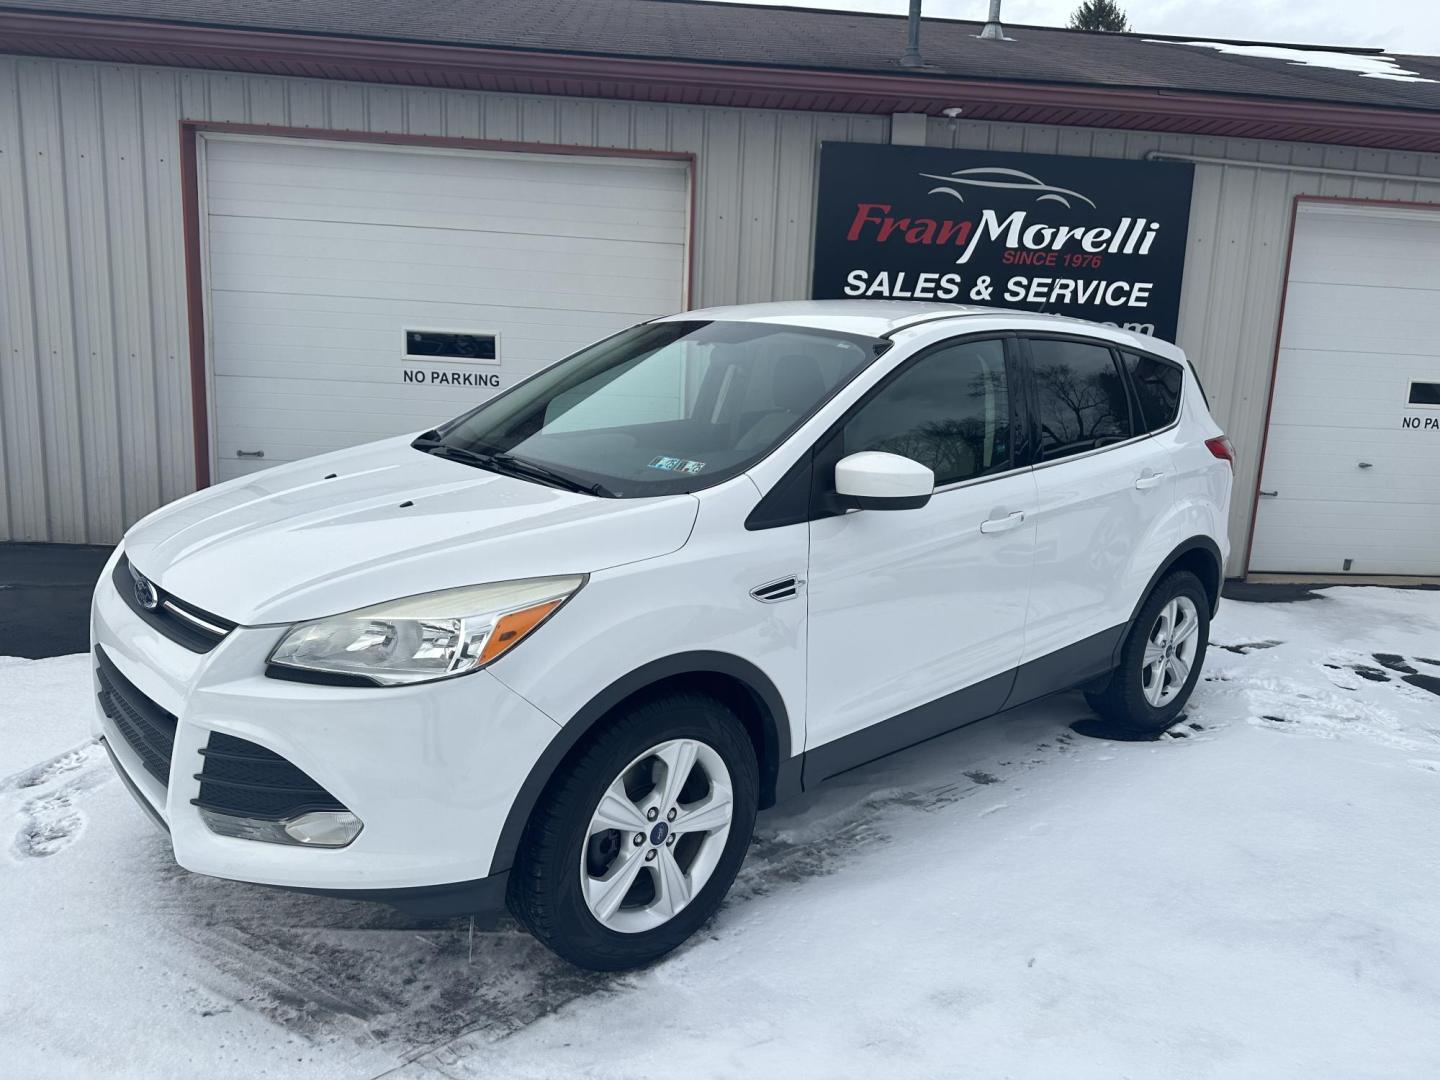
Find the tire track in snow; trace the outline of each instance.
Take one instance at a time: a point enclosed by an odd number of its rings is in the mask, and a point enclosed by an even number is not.
[[[977,794],[994,795],[998,784],[1009,785],[1031,771],[1060,757],[1105,747],[1104,741],[1079,738],[1063,726],[1047,721],[1041,741],[1029,740],[1021,751],[994,753],[956,765],[956,775],[967,779],[945,779],[938,783],[878,788],[832,812],[787,824],[801,809],[781,810],[774,822],[761,819],[747,857],[719,913],[673,955],[679,955],[725,933],[724,921],[754,901],[836,872],[869,849],[888,841],[896,829],[908,827],[908,814],[941,813]],[[489,1017],[410,1053],[400,1064],[370,1080],[453,1076],[458,1067],[470,1076],[475,1066],[467,1060],[483,1055],[486,1048],[588,994],[625,991],[628,975],[592,976],[592,987],[552,1000],[525,1023],[497,1026]],[[1207,729],[1191,724],[1184,716],[1171,730],[1179,740]],[[1005,808],[993,804],[977,812],[983,816]],[[915,771],[925,771],[925,763],[917,757]],[[992,735],[1005,723],[1002,719],[989,729]]]

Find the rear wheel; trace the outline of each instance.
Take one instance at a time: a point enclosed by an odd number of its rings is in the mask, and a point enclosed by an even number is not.
[[[509,903],[515,914],[541,941],[572,963],[596,970],[616,970],[648,963],[679,945],[715,912],[730,886],[749,846],[758,800],[758,770],[753,748],[738,718],[721,703],[702,695],[675,693],[651,698],[616,717],[555,782],[528,826],[511,881]]]
[[[1120,663],[1103,690],[1085,694],[1092,708],[1116,728],[1133,734],[1157,734],[1173,724],[1197,683],[1208,643],[1209,601],[1199,578],[1186,570],[1168,575],[1156,586],[1136,617],[1121,652]]]

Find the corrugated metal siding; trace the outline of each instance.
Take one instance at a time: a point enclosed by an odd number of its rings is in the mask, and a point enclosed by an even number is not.
[[[112,543],[139,516],[192,490],[194,482],[179,163],[179,123],[186,119],[693,153],[697,156],[695,305],[803,297],[807,292],[816,153],[821,140],[880,142],[888,138],[889,118],[758,111],[474,93],[0,56],[0,357],[0,540]]]
[[[1250,522],[1285,273],[1286,254],[1294,197],[1301,194],[1440,203],[1440,156],[1225,138],[966,122],[931,119],[927,131],[928,145],[1136,159],[1155,151],[1232,161],[1227,165],[1196,164],[1178,340],[1196,366],[1217,419],[1235,443],[1238,455],[1234,502],[1230,525],[1232,552],[1227,574],[1241,576]],[[1371,179],[1255,167],[1260,164],[1324,168],[1393,174],[1394,179]]]
[[[178,138],[181,119],[693,152],[697,156],[696,305],[801,297],[808,292],[816,152],[821,140],[880,142],[889,138],[887,118],[518,96],[0,56],[0,357],[0,539],[107,542],[152,508],[191,490],[193,477]],[[1151,150],[1230,159],[1234,165],[1197,165],[1179,340],[1200,370],[1216,413],[1240,448],[1231,573],[1239,573],[1259,453],[1293,195],[1301,193],[1440,202],[1440,156],[1243,140],[936,119],[928,124],[929,144],[1138,159]],[[1392,181],[1253,168],[1247,161],[1392,173]]]

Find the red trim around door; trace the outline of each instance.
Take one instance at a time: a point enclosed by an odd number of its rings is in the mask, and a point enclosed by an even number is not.
[[[1254,489],[1251,498],[1251,511],[1244,552],[1244,575],[1248,577],[1258,514],[1258,508],[1268,441],[1268,436],[1278,370],[1278,361],[1288,297],[1288,288],[1299,209],[1302,203],[1323,203],[1381,207],[1391,207],[1440,211],[1440,203],[1299,194],[1294,197],[1291,210],[1289,229],[1287,237],[1281,300],[1277,317],[1271,360]]]
[[[694,304],[696,219],[697,157],[693,152],[612,148],[419,135],[201,121],[182,121],[180,127],[183,230],[193,432],[195,485],[198,490],[212,483],[204,291],[198,167],[198,135],[207,132],[258,135],[309,140],[352,142],[374,145],[431,147],[577,156],[670,160],[687,164],[690,206],[686,240],[687,264],[683,293],[685,306]]]

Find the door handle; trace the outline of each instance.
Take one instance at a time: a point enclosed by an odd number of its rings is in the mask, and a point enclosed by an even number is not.
[[[1151,489],[1159,485],[1165,478],[1164,472],[1152,472],[1141,476],[1134,481],[1134,488],[1141,490],[1146,490]]]
[[[1019,527],[1023,523],[1025,515],[1023,511],[1017,511],[1003,518],[983,520],[980,525],[980,532],[990,534],[1007,532]]]
[[[264,458],[264,450],[255,450],[251,451],[243,450],[237,450],[235,455],[239,458]]]

